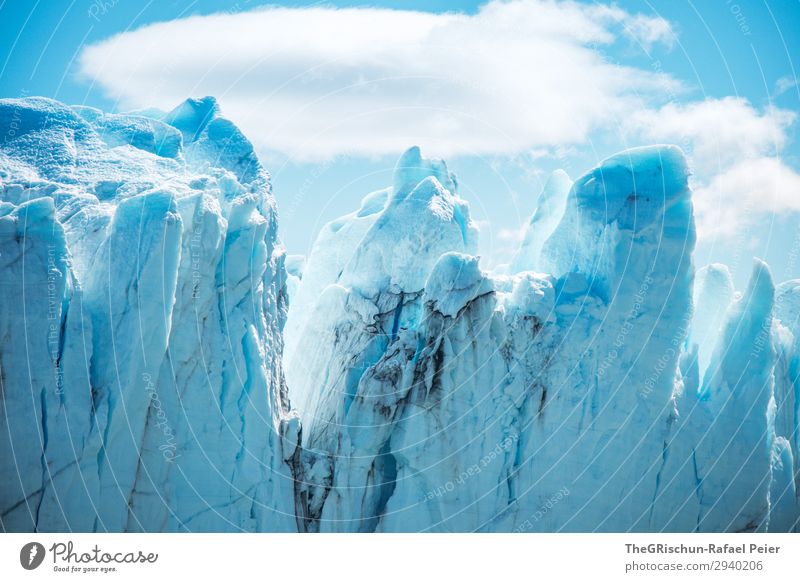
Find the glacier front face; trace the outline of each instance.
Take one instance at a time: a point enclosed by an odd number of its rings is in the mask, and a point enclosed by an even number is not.
[[[11,138],[0,148],[0,261],[4,284],[0,310],[2,389],[0,445],[0,504],[4,530],[148,531],[295,530],[294,483],[286,459],[295,454],[297,434],[292,432],[281,362],[281,333],[286,311],[285,278],[269,179],[242,133],[219,113],[214,99],[188,101],[162,119],[104,114],[88,108],[70,108],[45,98],[1,101],[0,125]]]
[[[686,162],[677,147],[659,146],[623,151],[574,181],[561,171],[549,179],[506,276],[484,272],[477,254],[478,230],[447,166],[411,147],[398,161],[391,186],[367,196],[359,209],[324,226],[308,258],[286,257],[277,237],[277,216],[268,176],[241,132],[207,99],[187,101],[168,114],[113,115],[43,99],[0,100],[0,129],[9,137],[0,147],[0,264],[6,289],[0,298],[0,524],[9,531],[795,531],[798,520],[800,281],[776,284],[766,264],[756,260],[748,288],[738,293],[724,265],[693,268],[695,232]]]
[[[442,199],[454,198],[446,207],[461,208],[453,178],[440,182],[440,163],[419,159],[412,196],[404,160],[420,154],[412,149],[398,165],[393,189],[368,196],[362,206],[372,210],[343,217],[326,227],[310,255],[292,307],[310,315],[300,330],[291,316],[288,324],[299,349],[290,364],[290,391],[303,397],[304,450],[299,475],[309,531],[791,531],[797,525],[797,301],[797,284],[784,284],[779,306],[768,267],[757,261],[748,291],[736,295],[724,266],[704,268],[695,301],[693,255],[695,232],[686,162],[678,149],[666,146],[629,150],[611,158],[573,183],[562,171],[550,177],[508,276],[491,276],[479,269],[467,211],[439,213]],[[390,257],[409,240],[417,240],[413,268]],[[409,221],[401,203],[416,199],[415,220]],[[322,289],[322,269],[338,273]],[[324,254],[337,251],[336,270]]]

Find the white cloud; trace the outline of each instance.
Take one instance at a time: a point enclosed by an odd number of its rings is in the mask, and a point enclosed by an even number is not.
[[[270,8],[241,13],[198,16],[148,26],[87,47],[80,56],[80,71],[128,109],[149,106],[168,108],[187,97],[211,94],[219,98],[226,114],[240,124],[258,146],[308,160],[327,158],[341,152],[369,155],[396,153],[415,142],[440,156],[510,154],[537,147],[585,142],[595,129],[616,125],[628,111],[641,109],[661,94],[680,90],[679,84],[667,75],[608,62],[597,49],[624,35],[647,47],[657,42],[669,45],[674,37],[668,23],[661,18],[629,13],[615,7],[545,0],[489,2],[476,14],[435,14],[384,9]]]
[[[668,104],[657,110],[644,109],[634,113],[627,122],[626,129],[646,141],[678,143],[690,155],[693,174],[695,212],[700,236],[705,238],[734,235],[743,225],[763,216],[800,211],[800,175],[779,158],[786,144],[788,130],[797,118],[795,113],[768,106],[760,111],[744,99],[730,97],[721,99],[710,99],[685,105]]]
[[[87,47],[80,56],[80,73],[97,83],[125,109],[154,106],[168,109],[189,96],[216,95],[227,115],[240,125],[260,150],[308,162],[329,159],[338,154],[371,156],[397,153],[414,143],[434,155],[510,156],[525,162],[524,172],[539,171],[535,159],[544,155],[567,162],[576,149],[595,149],[591,141],[616,136],[625,145],[659,142],[677,143],[691,155],[696,207],[701,236],[732,233],[747,221],[768,213],[798,211],[800,176],[779,159],[796,114],[772,107],[758,109],[744,99],[731,97],[677,104],[683,85],[662,72],[658,59],[643,69],[607,60],[603,53],[621,38],[649,53],[656,44],[670,49],[676,37],[670,23],[659,17],[627,12],[615,6],[552,0],[494,0],[474,14],[439,14],[372,8],[264,8],[243,13],[197,16],[148,26]],[[784,78],[775,87],[779,94],[797,85],[795,79]],[[511,230],[497,232],[498,244],[514,244]]]
[[[800,85],[797,78],[789,76],[785,76],[780,78],[776,81],[775,88],[775,92],[774,96],[777,97],[793,89],[796,90],[800,87]]]
[[[721,99],[708,99],[683,106],[670,103],[657,110],[642,110],[634,113],[628,123],[646,139],[675,142],[692,152],[696,164],[704,169],[710,170],[717,166],[725,166],[737,160],[781,152],[786,142],[786,130],[795,121],[796,115],[791,112],[770,107],[760,112],[743,98],[728,97]]]
[[[707,184],[702,184],[695,189],[694,196],[699,232],[704,236],[733,236],[743,224],[749,222],[755,217],[767,214],[776,217],[800,211],[800,175],[777,158],[771,157],[761,157],[750,159],[744,159],[731,165],[720,173],[712,177]]]
[[[631,16],[623,19],[625,34],[630,38],[641,45],[645,50],[650,51],[654,44],[662,43],[671,49],[676,39],[675,34],[669,22],[663,18],[640,15]]]

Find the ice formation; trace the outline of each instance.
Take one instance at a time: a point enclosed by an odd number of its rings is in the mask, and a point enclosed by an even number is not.
[[[419,220],[393,232],[396,239],[413,235],[449,245],[420,247],[414,268],[426,271],[424,287],[383,285],[384,294],[363,293],[350,274],[304,296],[305,277],[313,277],[317,249],[338,249],[338,264],[354,263],[362,253],[392,253],[363,234],[344,245],[330,244],[330,230],[358,228],[359,214],[343,217],[323,229],[297,292],[313,324],[295,332],[304,358],[289,363],[291,394],[312,395],[303,405],[304,444],[300,468],[308,531],[789,531],[796,527],[797,422],[795,330],[800,304],[792,294],[800,285],[785,284],[773,314],[774,289],[768,267],[757,261],[749,290],[736,295],[726,269],[718,264],[701,270],[695,299],[692,257],[695,233],[685,160],[676,147],[660,146],[626,151],[609,159],[573,183],[560,171],[548,181],[509,276],[494,277],[481,272],[478,261],[457,237],[441,237],[456,225]],[[361,232],[392,219],[393,207],[387,203]],[[392,280],[392,270],[370,267],[371,282]],[[437,179],[421,171],[416,176],[422,186]],[[394,183],[409,183],[402,174]]]
[[[550,176],[508,275],[488,275],[476,255],[478,231],[444,161],[426,159],[413,147],[398,161],[390,187],[367,196],[358,210],[324,226],[308,257],[284,257],[268,175],[241,133],[209,98],[187,101],[171,112],[113,115],[43,99],[0,100],[0,128],[8,138],[0,146],[0,265],[6,289],[0,300],[0,519],[4,530],[215,531],[790,531],[797,529],[800,332],[800,280],[775,285],[768,266],[756,260],[748,288],[739,294],[723,265],[693,268],[695,232],[686,162],[677,147],[658,146],[622,151],[573,182],[561,171]]]
[[[551,174],[538,199],[537,206],[525,231],[523,241],[511,265],[511,269],[513,273],[525,271],[536,271],[541,269],[540,258],[542,249],[546,241],[558,225],[563,216],[569,191],[572,186],[572,182],[564,170],[557,170]]]
[[[295,530],[294,483],[286,460],[295,454],[298,435],[292,431],[280,356],[286,302],[282,248],[277,245],[277,227],[269,180],[244,136],[219,113],[214,99],[190,100],[160,119],[105,114],[89,108],[70,108],[48,99],[0,101],[0,127],[8,138],[0,149],[0,264],[4,285],[0,309],[2,389],[0,480],[2,523],[5,530],[76,531]]]

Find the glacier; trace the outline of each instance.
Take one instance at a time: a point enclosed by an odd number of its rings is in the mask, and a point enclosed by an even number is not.
[[[389,187],[366,195],[358,209],[323,226],[307,257],[287,255],[278,235],[278,213],[269,174],[242,133],[210,97],[187,100],[173,110],[112,114],[42,98],[0,99],[0,265],[5,289],[0,298],[0,523],[4,531],[537,532],[636,531],[797,531],[800,434],[800,281],[775,282],[768,266],[755,258],[748,287],[738,292],[725,265],[694,266],[696,235],[687,161],[675,146],[648,146],[619,152],[575,180],[557,170],[545,184],[518,250],[502,274],[485,271],[478,255],[479,231],[447,165],[413,147],[400,156]]]
[[[2,390],[2,521],[5,531],[139,531],[296,530],[293,478],[287,461],[297,449],[296,418],[290,413],[280,355],[287,304],[283,248],[277,244],[276,210],[267,172],[261,167],[248,140],[220,113],[214,99],[190,100],[162,117],[107,115],[89,108],[71,108],[47,99],[4,100],[0,108],[0,124],[8,136],[0,154],[2,192],[0,255],[5,290],[0,307]]]

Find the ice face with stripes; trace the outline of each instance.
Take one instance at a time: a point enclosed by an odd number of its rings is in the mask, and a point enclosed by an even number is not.
[[[573,181],[561,170],[547,181],[520,247],[503,273],[487,272],[477,255],[479,231],[447,165],[412,147],[399,158],[391,185],[365,196],[360,208],[324,226],[308,257],[285,257],[270,179],[249,142],[211,98],[188,100],[172,111],[114,114],[32,98],[0,101],[0,130],[11,137],[0,144],[0,389],[0,520],[7,531],[788,531],[797,530],[800,282],[775,282],[768,266],[756,259],[748,287],[737,291],[725,265],[694,265],[695,230],[686,160],[675,146],[653,146],[620,152]]]

